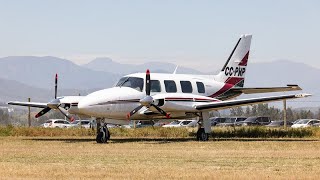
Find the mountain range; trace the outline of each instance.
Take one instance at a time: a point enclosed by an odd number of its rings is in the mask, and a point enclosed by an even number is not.
[[[161,62],[149,62],[141,64],[124,64],[118,63],[109,58],[97,58],[82,66],[92,70],[101,71],[117,74],[124,75],[132,73],[141,72],[145,72],[147,68],[148,69],[152,72],[163,73],[171,73],[176,69],[177,65],[171,63]],[[187,68],[182,66],[177,68],[177,73],[184,74],[203,74],[205,73],[189,68]]]
[[[176,67],[175,64],[163,62],[150,62],[142,64],[124,64],[118,63],[108,58],[98,58],[93,60],[87,64],[82,65],[78,65],[68,60],[49,56],[42,57],[26,56],[9,56],[11,57],[0,58],[0,102],[5,102],[9,100],[26,100],[27,97],[31,97],[34,100],[46,102],[53,97],[54,79],[55,72],[59,75],[58,95],[70,95],[87,94],[95,90],[113,86],[122,75],[137,72],[145,72],[146,69],[150,69],[151,72],[168,73],[172,73]],[[306,65],[302,63],[298,63],[286,60],[278,60],[278,61],[263,63],[250,63],[247,68],[245,87],[256,87],[283,86],[287,84],[297,84],[302,87],[304,92],[312,93],[313,97],[307,100],[313,102],[311,106],[318,106],[317,100],[320,102],[318,95],[320,92],[315,78],[320,77],[320,69]],[[177,73],[196,74],[207,74],[184,66],[178,68]]]

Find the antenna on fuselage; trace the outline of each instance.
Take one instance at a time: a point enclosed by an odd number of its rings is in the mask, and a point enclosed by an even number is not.
[[[177,65],[173,73],[174,74],[176,74],[177,68],[178,70],[178,65]]]

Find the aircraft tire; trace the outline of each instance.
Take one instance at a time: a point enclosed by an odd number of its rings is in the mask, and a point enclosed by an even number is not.
[[[107,128],[105,127],[101,127],[99,132],[97,133],[96,140],[97,143],[107,143],[107,142],[110,138],[110,134]]]
[[[207,132],[206,134],[204,128],[199,128],[197,132],[197,140],[200,141],[208,141],[209,139],[209,135]]]

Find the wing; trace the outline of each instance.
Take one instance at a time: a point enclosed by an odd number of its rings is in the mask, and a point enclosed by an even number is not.
[[[195,108],[198,110],[217,110],[230,108],[240,106],[255,104],[273,101],[277,101],[286,99],[290,99],[301,98],[311,96],[311,94],[295,94],[293,95],[287,95],[275,96],[256,98],[245,99],[235,100],[231,100],[215,102],[208,103],[204,103],[200,105],[196,105]]]
[[[277,92],[292,91],[303,90],[297,85],[288,85],[285,87],[272,87],[262,88],[256,87],[258,88],[233,88],[229,91],[237,92],[240,92],[246,94],[262,93]]]
[[[47,107],[47,103],[31,102],[25,102],[15,101],[11,101],[7,103],[10,105],[14,105],[23,106],[32,107],[41,108],[45,108]]]

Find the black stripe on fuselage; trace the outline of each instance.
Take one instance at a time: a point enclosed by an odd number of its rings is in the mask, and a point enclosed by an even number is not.
[[[165,99],[165,101],[171,101],[186,102],[215,102],[215,100],[203,100],[189,99]]]
[[[97,105],[101,105],[116,104],[123,104],[132,103],[136,103],[140,101],[139,99],[134,99],[130,100],[120,100],[112,101],[104,102],[92,105],[92,106]]]

